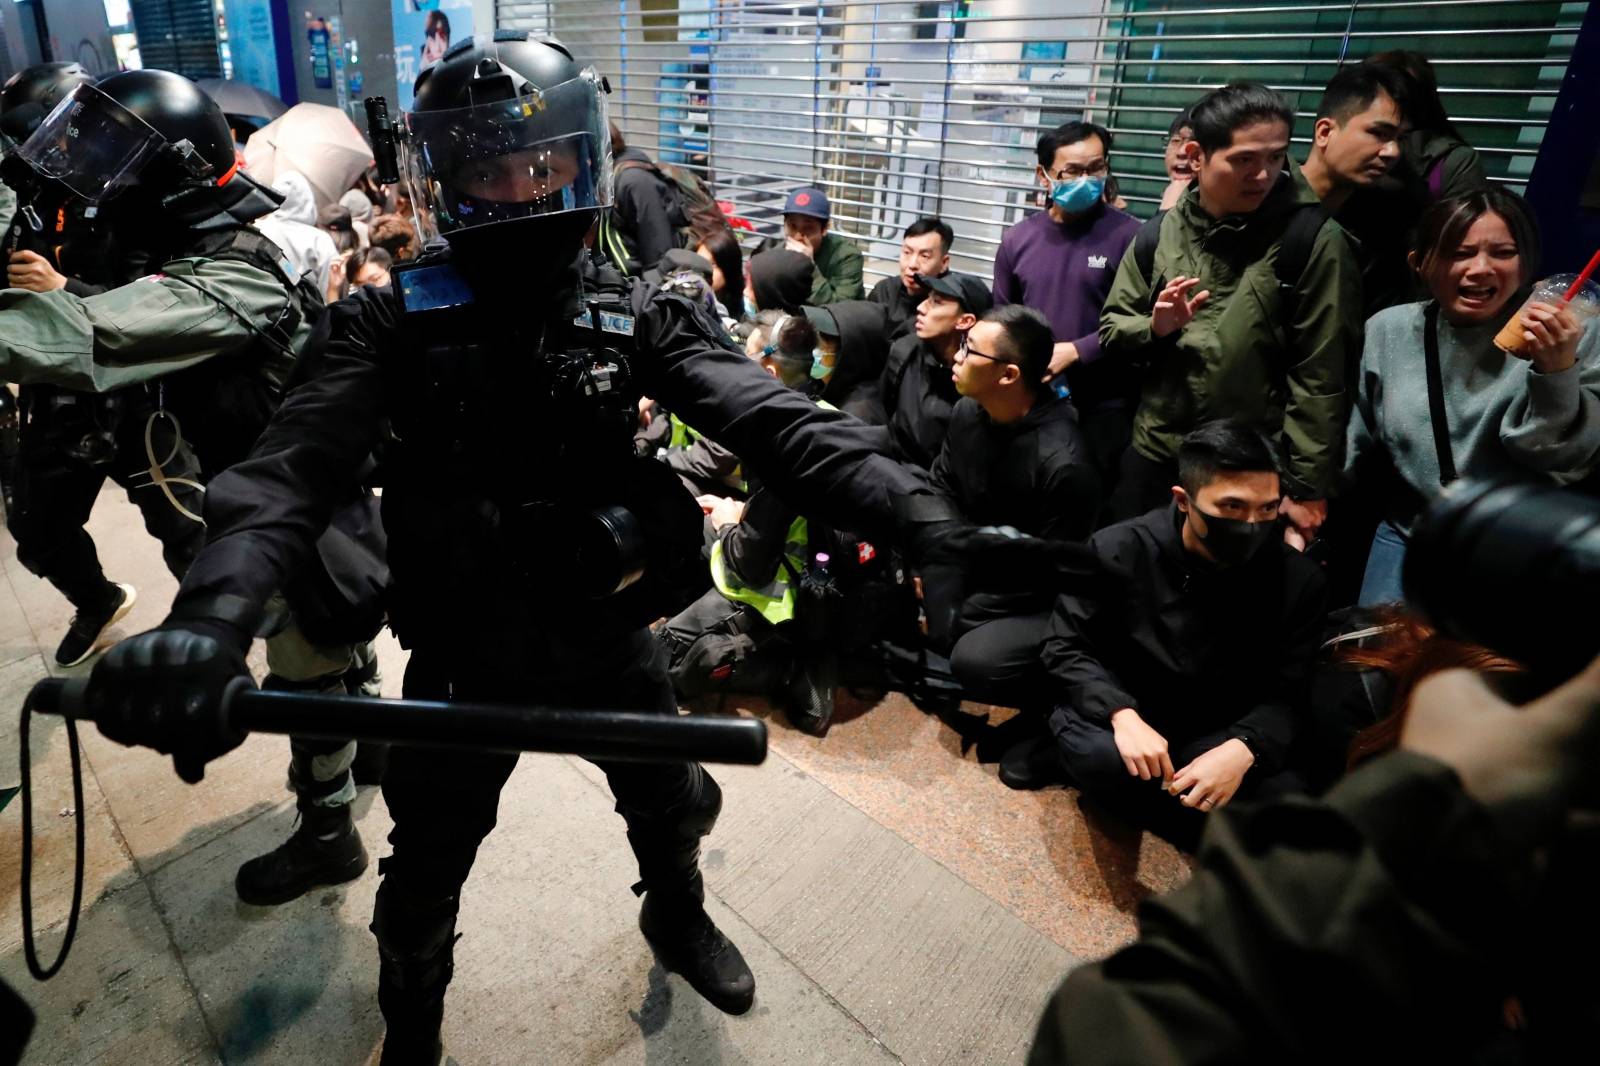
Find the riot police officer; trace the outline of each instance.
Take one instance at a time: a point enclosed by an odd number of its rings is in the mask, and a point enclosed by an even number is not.
[[[321,295],[251,223],[282,201],[238,169],[230,130],[217,104],[187,78],[161,71],[142,69],[75,86],[6,159],[13,177],[24,163],[34,184],[71,192],[69,211],[92,212],[120,245],[159,270],[98,293],[10,289],[0,292],[0,379],[102,393],[150,382],[159,426],[192,445],[203,483],[247,455],[278,403],[301,350],[323,312]],[[302,826],[284,846],[242,865],[235,882],[241,900],[262,905],[291,900],[311,886],[359,877],[369,861],[351,819],[353,743],[296,738],[291,743],[291,779],[297,793]],[[376,662],[362,642],[375,632],[381,616],[363,633],[307,628],[297,587],[308,568],[279,576],[294,613],[277,608],[263,623],[271,685],[341,692],[368,683]],[[352,486],[339,513],[355,515],[369,535],[374,524],[362,520],[363,490]],[[354,543],[350,535],[325,536],[338,552]],[[316,562],[327,565],[329,553],[319,544]]]
[[[77,611],[54,656],[58,666],[75,666],[95,651],[104,632],[133,606],[134,588],[107,580],[85,523],[107,476],[124,488],[141,511],[147,530],[161,542],[167,567],[180,579],[204,541],[197,462],[170,419],[158,417],[146,386],[137,385],[103,394],[77,392],[45,384],[24,385],[19,398],[19,438],[8,524],[24,567],[55,584]],[[0,167],[0,178],[17,184],[25,195],[3,239],[10,286],[41,292],[62,289],[75,296],[90,296],[133,280],[143,270],[143,253],[119,246],[97,207],[23,165]],[[15,74],[0,89],[0,139],[12,148],[26,140],[65,94],[93,79],[79,64],[58,62],[35,65]]]
[[[818,512],[872,526],[892,522],[892,498],[919,483],[874,451],[868,428],[786,389],[737,351],[705,307],[594,265],[581,246],[612,194],[604,80],[557,43],[500,31],[491,41],[462,41],[420,77],[400,134],[419,222],[445,238],[383,290],[365,288],[330,309],[329,340],[307,356],[306,381],[290,393],[249,459],[212,482],[205,509],[213,538],[188,573],[167,622],[112,649],[95,669],[88,697],[109,736],[169,751],[187,778],[242,739],[203,712],[242,675],[244,650],[262,603],[308,546],[357,468],[383,435],[383,516],[393,577],[389,622],[410,652],[405,694],[427,698],[601,706],[674,714],[675,700],[646,623],[673,608],[675,575],[700,576],[700,510],[663,465],[636,457],[631,439],[641,392],[658,398],[698,427],[733,446],[771,483]],[[436,1062],[445,990],[451,976],[459,895],[516,758],[498,754],[396,748],[382,787],[394,824],[372,923],[380,951],[379,1001],[388,1026],[383,1063]],[[697,854],[722,805],[717,783],[698,765],[602,763],[639,866],[640,928],[660,960],[718,1008],[738,1014],[752,1006],[755,982],[741,955],[706,914]]]

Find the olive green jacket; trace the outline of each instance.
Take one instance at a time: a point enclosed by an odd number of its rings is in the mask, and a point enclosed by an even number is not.
[[[863,281],[864,263],[863,254],[853,240],[830,232],[824,238],[814,257],[815,273],[811,298],[812,306],[845,301],[864,299],[866,294]]]
[[[292,298],[279,279],[243,261],[188,258],[165,263],[160,272],[93,296],[77,297],[63,289],[42,293],[13,288],[0,290],[0,381],[53,384],[81,391],[105,391],[158,378],[193,366],[247,344],[256,336],[242,318],[263,330]],[[302,322],[289,347],[298,352],[310,331],[311,323]]]
[[[1157,289],[1140,272],[1132,250],[1122,260],[1101,316],[1102,358],[1116,357],[1144,363],[1140,400],[1134,423],[1133,446],[1145,457],[1158,462],[1174,461],[1183,436],[1206,421],[1240,417],[1281,440],[1285,491],[1299,498],[1323,498],[1331,492],[1340,471],[1348,406],[1344,383],[1359,361],[1362,332],[1361,273],[1343,230],[1330,220],[1318,233],[1308,265],[1295,287],[1292,322],[1273,267],[1285,225],[1297,202],[1317,203],[1316,196],[1295,171],[1284,175],[1257,211],[1214,220],[1201,207],[1194,187],[1164,216],[1153,262],[1153,278],[1198,277],[1210,296],[1189,324],[1163,339],[1151,333],[1151,311]]]

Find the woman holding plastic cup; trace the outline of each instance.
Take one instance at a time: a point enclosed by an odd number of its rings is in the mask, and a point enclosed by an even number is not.
[[[1600,289],[1586,282],[1564,301],[1572,276],[1531,285],[1540,254],[1536,223],[1522,198],[1493,187],[1433,204],[1421,216],[1410,260],[1431,298],[1383,310],[1369,319],[1347,444],[1347,493],[1381,493],[1384,515],[1373,541],[1360,596],[1362,605],[1402,600],[1400,573],[1410,527],[1428,500],[1457,476],[1545,478],[1565,485],[1580,480],[1600,465],[1600,330],[1593,322],[1600,305]]]

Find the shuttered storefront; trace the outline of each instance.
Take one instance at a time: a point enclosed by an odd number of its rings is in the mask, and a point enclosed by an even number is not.
[[[1111,127],[1116,137],[1113,172],[1134,213],[1153,212],[1165,182],[1161,159],[1169,120],[1203,91],[1234,78],[1249,77],[1283,90],[1300,114],[1295,155],[1302,157],[1322,85],[1338,66],[1390,48],[1415,48],[1433,59],[1450,117],[1481,153],[1490,175],[1516,187],[1527,178],[1587,4],[1524,0],[1396,0],[1388,2],[1218,4],[1179,0],[861,0],[813,5],[647,0],[503,0],[496,6],[499,26],[553,34],[608,75],[615,89],[611,112],[630,140],[663,160],[695,167],[759,234],[776,233],[784,194],[796,184],[816,181],[834,201],[835,228],[857,239],[867,252],[869,275],[891,274],[902,229],[920,215],[939,214],[956,228],[955,267],[988,277],[1001,233],[1037,204],[1033,147],[1040,130],[1084,116]]]

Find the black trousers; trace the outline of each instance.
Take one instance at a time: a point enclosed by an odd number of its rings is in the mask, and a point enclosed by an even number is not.
[[[1050,616],[1048,610],[1035,613],[998,618],[978,624],[964,633],[955,641],[950,654],[951,669],[969,696],[1005,706],[1027,707],[1038,703],[1045,680],[1045,672],[1040,659],[1040,651],[1048,631]]]
[[[1206,813],[1184,805],[1162,789],[1160,780],[1145,781],[1129,773],[1117,748],[1111,724],[1089,720],[1071,707],[1059,706],[1050,714],[1050,726],[1069,777],[1080,789],[1138,825],[1147,827],[1190,849],[1196,846]],[[1290,768],[1268,774],[1252,770],[1247,772],[1233,801],[1264,800],[1308,792],[1307,782]],[[1229,739],[1225,730],[1181,737],[1162,730],[1168,741],[1173,770],[1181,770],[1185,765]]]
[[[1100,480],[1102,509],[1111,498],[1120,480],[1122,456],[1129,450],[1132,433],[1132,408],[1125,406],[1107,406],[1095,410],[1078,412],[1078,422]]]
[[[394,825],[388,839],[394,851],[383,863],[384,879],[393,893],[428,904],[458,895],[470,871],[480,843],[496,825],[499,795],[520,757],[514,754],[396,746],[392,749],[382,788]],[[677,703],[664,668],[664,655],[648,631],[640,629],[599,657],[583,648],[581,634],[550,648],[547,663],[505,664],[497,675],[479,669],[459,670],[419,645],[405,671],[404,695],[410,698],[532,703],[677,714]],[[692,762],[653,763],[597,761],[605,773],[620,813],[633,832],[647,832],[697,796],[704,770]]]
[[[1172,498],[1171,487],[1177,483],[1177,465],[1175,460],[1158,462],[1142,455],[1130,445],[1122,454],[1116,487],[1111,495],[1107,513],[1102,524],[1109,524],[1135,518],[1167,504]]]
[[[103,483],[108,477],[126,490],[140,510],[147,531],[161,543],[167,568],[180,580],[204,543],[206,527],[178,512],[159,487],[150,486],[144,432],[151,408],[146,402],[130,402],[114,434],[115,452],[108,463],[93,465],[67,455],[51,431],[50,413],[31,409],[22,427],[15,486],[15,506],[7,524],[17,544],[17,557],[29,571],[50,581],[77,609],[93,609],[107,603],[113,589],[103,572],[93,539],[84,528]],[[169,478],[200,479],[198,463],[186,444],[174,434],[171,420],[158,418],[152,430],[152,446],[158,461],[173,457],[162,467]],[[171,485],[174,496],[195,515],[202,514],[202,493],[189,486]]]

